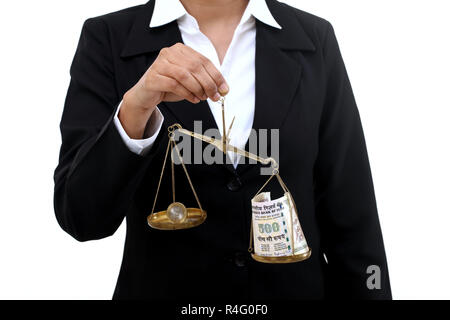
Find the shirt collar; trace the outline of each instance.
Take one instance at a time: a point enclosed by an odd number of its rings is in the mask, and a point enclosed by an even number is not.
[[[183,17],[189,14],[179,0],[155,0],[155,4],[153,14],[150,23],[150,28],[161,26]],[[267,5],[265,0],[249,0],[249,3],[243,16],[241,22],[245,22],[247,13],[256,18],[262,22],[275,28],[281,29],[281,26],[277,22],[271,13]]]

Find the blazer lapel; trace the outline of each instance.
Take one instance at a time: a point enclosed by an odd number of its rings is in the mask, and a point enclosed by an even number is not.
[[[292,105],[294,96],[299,87],[302,71],[300,60],[301,51],[315,51],[315,46],[295,16],[291,8],[287,8],[285,5],[273,0],[267,0],[268,7],[277,22],[281,25],[282,29],[274,28],[256,20],[255,92],[255,113],[253,127],[257,134],[259,142],[259,129],[280,129]],[[248,160],[238,166],[237,171],[240,175],[251,167]],[[270,151],[270,131],[269,133],[267,150]],[[246,150],[248,150],[249,141],[247,141]]]
[[[150,28],[150,24],[153,13],[155,2],[155,0],[151,0],[141,7],[139,11],[136,14],[135,20],[129,34],[124,47],[121,53],[121,58],[127,59],[136,56],[153,52],[159,52],[162,48],[170,46],[182,40],[176,21],[170,23],[156,28]]]

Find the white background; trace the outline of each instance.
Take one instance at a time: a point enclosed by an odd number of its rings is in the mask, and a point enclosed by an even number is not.
[[[303,0],[285,2],[332,21],[339,41],[361,114],[373,173],[380,218],[384,235],[394,299],[448,299],[450,284],[449,270],[450,218],[449,190],[450,172],[450,95],[450,40],[450,8],[447,0],[385,0],[371,1],[349,0]],[[0,299],[111,299],[122,259],[125,225],[112,237],[96,242],[78,243],[59,228],[53,213],[53,171],[57,164],[60,140],[59,123],[69,79],[69,70],[83,21],[90,17],[132,6],[141,2],[123,0],[29,1],[0,1],[0,140],[1,144],[0,189]]]

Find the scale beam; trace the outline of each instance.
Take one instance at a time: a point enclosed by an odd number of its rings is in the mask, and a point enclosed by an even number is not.
[[[205,142],[209,144],[214,146],[222,152],[225,153],[229,151],[234,153],[256,161],[263,164],[268,164],[270,163],[274,170],[278,170],[278,164],[275,159],[271,157],[267,158],[264,158],[244,150],[236,147],[228,143],[224,143],[223,139],[219,140],[214,138],[197,133],[191,131],[183,128],[180,124],[175,124],[168,128],[172,132],[179,131],[179,132]]]

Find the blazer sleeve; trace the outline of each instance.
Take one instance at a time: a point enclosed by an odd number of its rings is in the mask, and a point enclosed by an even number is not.
[[[323,54],[326,72],[326,92],[319,130],[319,150],[314,172],[316,212],[321,230],[321,241],[327,261],[326,268],[326,292],[331,297],[363,299],[392,299],[386,258],[377,210],[371,173],[361,121],[350,83],[332,26],[328,22],[328,27],[323,45]],[[379,267],[380,272],[378,277],[370,266]]]
[[[121,138],[113,122],[115,111],[121,100],[116,87],[111,52],[106,25],[98,18],[86,20],[83,26],[79,42],[70,71],[71,79],[67,94],[60,126],[62,141],[60,152],[59,163],[54,173],[54,207],[57,220],[61,227],[76,239],[82,241],[104,238],[113,234],[121,224],[132,202],[133,197],[143,173],[151,162],[153,155],[152,151],[144,156],[138,155],[129,150]]]

